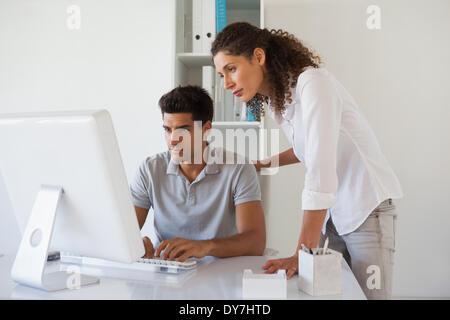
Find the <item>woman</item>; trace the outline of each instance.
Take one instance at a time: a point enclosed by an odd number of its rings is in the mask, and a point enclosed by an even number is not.
[[[389,299],[391,295],[392,269],[395,246],[395,208],[391,200],[403,196],[398,180],[379,147],[376,137],[351,96],[332,74],[320,66],[320,60],[294,36],[281,30],[260,29],[247,23],[234,23],[223,29],[216,37],[211,50],[216,69],[224,78],[225,87],[249,105],[257,114],[262,111],[262,103],[267,102],[269,106],[268,112],[284,130],[293,147],[275,156],[255,163],[256,169],[277,165],[282,166],[302,161],[307,168],[302,196],[303,221],[296,253],[291,257],[268,261],[263,267],[266,273],[273,273],[280,269],[286,269],[288,278],[298,272],[298,252],[302,247],[313,248],[323,245],[324,239],[329,238],[329,248],[342,252],[368,299]]]

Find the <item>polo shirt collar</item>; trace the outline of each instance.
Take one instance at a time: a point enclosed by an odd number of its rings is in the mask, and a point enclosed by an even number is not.
[[[207,148],[210,148],[209,152],[206,152],[205,162],[207,163],[205,169],[205,174],[215,174],[219,173],[219,166],[218,164],[214,162],[212,163],[208,163],[209,157],[210,154],[213,153],[217,152],[217,148],[216,150],[212,145],[208,144]]]
[[[205,174],[218,174],[220,170],[219,171],[219,166],[215,163],[210,163],[212,164],[207,164],[205,168]]]
[[[179,165],[175,163],[172,159],[171,157],[167,168],[166,174],[179,175]]]

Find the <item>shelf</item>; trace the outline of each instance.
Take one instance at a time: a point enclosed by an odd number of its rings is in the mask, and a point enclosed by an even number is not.
[[[180,61],[188,68],[194,67],[209,66],[213,66],[212,57],[210,54],[206,53],[177,53],[177,56]]]
[[[175,12],[176,16],[175,37],[174,56],[174,67],[173,82],[175,87],[180,85],[184,86],[191,85],[203,86],[203,66],[214,66],[210,51],[192,53],[193,13],[193,0],[176,0]],[[233,119],[240,119],[234,116],[234,96],[229,92],[221,92],[220,108],[215,108],[215,113],[219,112],[217,119],[226,119],[229,121],[212,121],[212,128],[218,130],[225,136],[230,131],[235,134],[235,138],[242,135],[244,140],[250,139],[252,145],[257,146],[259,158],[264,158],[265,142],[266,135],[263,115],[259,121],[233,121]],[[264,7],[263,0],[226,0],[226,10],[227,24],[240,21],[244,21],[259,27],[263,27]],[[216,86],[224,87],[222,80],[217,79],[218,73],[214,70],[216,78],[214,84],[214,90]],[[215,91],[208,90],[214,98],[218,96]],[[256,141],[251,140],[256,135]],[[243,134],[238,133],[243,130]],[[211,89],[210,85],[207,89]]]
[[[212,127],[215,128],[260,128],[261,126],[261,122],[257,121],[214,121],[216,122],[212,122]]]
[[[260,10],[260,1],[258,0],[227,0],[227,10]]]

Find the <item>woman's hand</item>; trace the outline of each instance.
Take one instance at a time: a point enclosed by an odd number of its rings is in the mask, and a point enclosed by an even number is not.
[[[292,164],[300,162],[296,156],[293,150],[293,148],[291,148],[279,154],[270,157],[263,160],[252,161],[254,166],[255,166],[256,171],[260,171],[262,167],[263,168],[269,168],[273,167],[274,168]]]
[[[262,268],[263,270],[267,270],[263,273],[267,274],[271,274],[275,273],[280,269],[285,269],[286,273],[287,279],[290,279],[293,275],[298,273],[298,255],[293,255],[293,256],[286,258],[279,259],[273,260],[268,260],[264,266]]]
[[[262,161],[258,160],[256,161],[252,161],[254,166],[255,166],[256,171],[258,172],[262,169],[260,168],[269,168],[271,165],[271,161],[264,160]]]
[[[290,279],[294,274],[298,273],[298,252],[301,248],[303,243],[308,248],[317,248],[319,242],[321,229],[323,225],[327,209],[321,210],[305,210],[303,216],[302,226],[297,248],[296,252],[293,256],[286,258],[267,261],[265,265],[262,268],[267,271],[263,273],[274,273],[281,269],[285,269],[287,278]]]

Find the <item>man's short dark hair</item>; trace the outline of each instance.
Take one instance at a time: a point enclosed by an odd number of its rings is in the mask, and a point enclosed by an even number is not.
[[[202,125],[208,121],[212,121],[213,117],[213,102],[207,91],[198,86],[188,85],[186,86],[179,86],[162,96],[159,101],[159,104],[163,117],[165,113],[192,113],[192,121],[202,121]]]

